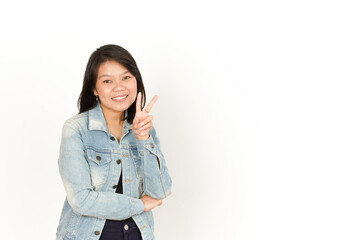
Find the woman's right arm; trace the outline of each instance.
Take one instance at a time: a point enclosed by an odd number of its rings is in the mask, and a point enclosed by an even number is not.
[[[91,183],[90,168],[85,157],[84,146],[80,133],[76,129],[71,123],[67,122],[63,126],[60,150],[60,155],[58,161],[60,174],[64,185],[68,201],[73,210],[78,214],[106,219],[123,220],[138,214],[144,211],[144,205],[141,199],[132,198],[125,195],[112,192],[99,192],[95,191]]]

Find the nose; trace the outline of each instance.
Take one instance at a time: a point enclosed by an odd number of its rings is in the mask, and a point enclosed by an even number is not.
[[[121,82],[121,80],[117,80],[116,82],[115,80],[115,85],[113,90],[116,92],[124,90],[125,88]]]

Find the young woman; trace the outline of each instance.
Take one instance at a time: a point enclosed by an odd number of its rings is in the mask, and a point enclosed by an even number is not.
[[[170,193],[172,182],[168,172],[155,129],[152,125],[153,116],[148,114],[158,98],[155,95],[145,109],[146,96],[140,72],[135,61],[128,51],[118,45],[106,45],[99,48],[91,55],[86,68],[82,91],[78,101],[79,113],[66,121],[63,126],[60,154],[58,162],[60,174],[63,181],[67,196],[65,200],[57,231],[57,239],[74,239],[78,240],[97,239],[105,240],[120,239],[136,240],[140,239],[147,240],[154,239],[153,231],[154,227],[152,209],[162,204],[162,199],[166,198]]]

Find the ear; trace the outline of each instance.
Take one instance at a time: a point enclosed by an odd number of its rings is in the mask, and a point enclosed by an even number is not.
[[[96,89],[93,89],[93,92],[95,96],[98,96],[99,95]]]

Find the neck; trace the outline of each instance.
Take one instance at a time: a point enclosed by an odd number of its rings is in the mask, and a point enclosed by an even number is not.
[[[109,126],[118,126],[123,124],[124,112],[124,111],[121,112],[113,111],[104,107],[101,105],[100,105],[102,109],[106,123]]]

